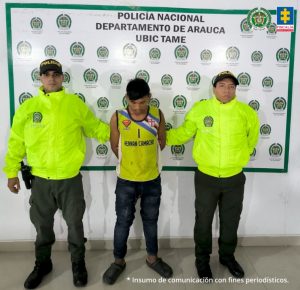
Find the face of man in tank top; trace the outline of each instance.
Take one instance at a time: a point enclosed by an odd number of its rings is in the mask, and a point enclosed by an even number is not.
[[[148,108],[150,100],[150,96],[148,95],[145,96],[136,100],[130,100],[127,95],[126,98],[126,99],[128,103],[128,109],[130,114],[134,116],[139,117],[143,116],[148,113]]]

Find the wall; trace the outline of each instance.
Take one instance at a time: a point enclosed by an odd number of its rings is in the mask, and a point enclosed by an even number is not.
[[[300,49],[300,42],[298,37],[296,43],[293,102],[292,111],[290,145],[289,170],[287,174],[271,173],[246,173],[247,179],[245,194],[244,208],[239,229],[239,237],[260,237],[269,236],[276,237],[299,236],[300,232],[300,153],[300,136],[298,132],[298,124],[300,124],[300,100],[298,96],[300,92],[300,74],[298,69],[300,65],[299,53]],[[193,177],[192,172],[162,172],[163,193],[159,223],[159,237],[164,238],[191,238],[193,233],[194,213],[193,204],[194,200]],[[115,220],[114,205],[114,192],[116,177],[114,172],[83,172],[84,184],[87,209],[84,218],[85,233],[88,238],[94,240],[111,240],[113,236],[113,228]],[[1,170],[0,175],[0,242],[9,241],[34,240],[35,236],[35,231],[29,220],[29,209],[28,200],[31,193],[23,188],[18,195],[9,192],[6,186],[7,180]],[[0,77],[0,94],[1,98],[0,115],[0,168],[3,168],[4,158],[9,130],[9,107],[7,61],[4,1],[0,1]],[[242,1],[234,0],[223,3],[221,8],[218,0],[210,0],[209,4],[196,1],[172,1],[172,6],[177,7],[206,8],[231,9],[249,9],[262,6],[267,9],[275,9],[276,5],[272,5],[267,1],[251,1],[251,8]],[[123,5],[170,6],[169,2],[155,4],[156,1],[131,1],[62,1],[66,3]],[[55,232],[58,240],[65,240],[67,235],[65,224],[59,211],[55,220]],[[141,221],[137,209],[137,217],[131,231],[131,237],[142,237],[142,230]],[[281,6],[290,6],[291,1],[279,1]],[[218,224],[215,219],[214,226],[214,237],[218,231]],[[39,3],[42,1],[28,1],[28,3]],[[299,1],[294,1],[295,5],[299,8]],[[47,1],[51,3],[59,3],[59,1]]]

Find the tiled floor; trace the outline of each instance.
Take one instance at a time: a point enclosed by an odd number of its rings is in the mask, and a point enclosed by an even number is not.
[[[132,250],[128,251],[126,269],[114,286],[109,286],[102,283],[102,274],[112,261],[112,251],[88,251],[86,260],[89,277],[88,285],[84,289],[90,290],[95,289],[120,289],[124,290],[131,289],[154,289],[158,287],[162,289],[199,289],[203,290],[210,289],[226,290],[237,289],[250,289],[255,290],[262,289],[277,289],[300,290],[300,247],[239,247],[236,252],[236,257],[245,270],[246,276],[243,280],[238,283],[232,281],[232,278],[226,268],[219,263],[216,248],[211,258],[211,266],[215,281],[213,284],[200,284],[195,282],[197,276],[194,264],[194,256],[193,249],[164,249],[160,251],[160,256],[172,266],[174,271],[174,276],[172,280],[164,282],[157,274],[147,267],[145,263],[145,252],[142,250]],[[23,289],[23,282],[33,267],[34,259],[32,252],[0,252],[0,290],[18,290]],[[52,258],[54,269],[49,275],[47,275],[38,289],[51,290],[63,290],[76,289],[72,283],[72,275],[68,252],[54,252]]]

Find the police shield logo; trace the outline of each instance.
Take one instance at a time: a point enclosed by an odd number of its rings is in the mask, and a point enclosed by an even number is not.
[[[36,123],[41,123],[41,122],[43,118],[42,114],[39,112],[34,112],[32,118],[33,122]]]
[[[97,55],[98,59],[104,60],[108,59],[109,55],[109,51],[107,47],[103,46],[99,46],[101,47],[98,47],[97,51]]]
[[[151,50],[150,48],[149,55],[150,60],[154,61],[158,61],[159,60],[161,56],[161,52],[160,49],[156,48],[152,48]]]
[[[164,74],[161,78],[161,83],[163,87],[171,87],[171,86],[173,82],[173,77],[169,74]]]
[[[212,59],[212,52],[210,50],[206,49],[204,50],[202,50],[200,54],[200,58],[202,62],[210,62]]]
[[[231,46],[233,47],[229,47],[226,51],[226,59],[229,61],[234,62],[238,61],[240,54],[239,48]]]
[[[263,78],[262,83],[262,87],[265,89],[271,89],[273,86],[274,82],[272,77],[268,76],[267,76]]]
[[[31,75],[32,80],[35,84],[39,84],[40,82],[40,75],[39,70],[40,69],[36,68],[32,70]]]
[[[251,78],[249,74],[245,72],[240,73],[237,77],[237,78],[239,82],[239,86],[242,87],[249,87],[249,86],[251,82]]]
[[[30,27],[31,25],[32,30],[37,31],[38,31],[42,30],[43,24],[43,23],[42,19],[38,17],[33,17],[35,18],[32,18],[30,22]]]
[[[277,158],[278,158],[282,155],[283,149],[281,144],[277,143],[273,143],[269,148],[269,153],[270,157]]]
[[[57,52],[57,50],[55,46],[51,45],[47,45],[44,50],[44,53],[46,57],[52,58],[56,56]]]
[[[113,73],[112,75],[111,73],[110,79],[111,85],[118,86],[122,83],[122,76],[118,73]]]
[[[57,17],[56,21],[57,27],[62,30],[66,30],[70,29],[72,22],[72,21],[69,15],[65,14],[61,14]]]
[[[214,122],[214,121],[213,117],[209,116],[206,116],[203,120],[204,126],[207,127],[212,127]]]
[[[184,155],[185,150],[185,146],[183,145],[174,145],[172,146],[171,147],[171,152],[173,156],[174,157],[176,158],[174,159],[180,158],[181,160]]]
[[[290,58],[290,53],[288,49],[286,48],[280,48],[276,53],[276,58],[279,63],[288,63]]]
[[[182,95],[177,95],[173,100],[173,105],[174,109],[180,110],[184,110],[186,108],[187,102],[186,98]]]
[[[277,27],[276,23],[271,23],[267,29],[267,34],[270,36],[272,36],[276,35],[277,31]]]
[[[109,100],[105,97],[100,97],[97,101],[97,105],[100,110],[107,110],[109,106]]]
[[[274,111],[281,112],[283,112],[286,108],[287,104],[286,100],[282,97],[278,97],[274,99],[273,103],[273,107]]]
[[[271,132],[271,126],[268,124],[263,124],[260,128],[260,134],[265,137],[268,136],[270,136]]]
[[[99,144],[96,148],[96,153],[98,157],[106,157],[106,156],[108,152],[108,147],[104,144]]]
[[[189,52],[188,48],[184,45],[179,45],[175,48],[174,55],[175,53],[175,58],[178,60],[187,60],[188,56],[189,56]]]
[[[251,55],[251,59],[253,63],[257,64],[262,62],[263,58],[263,55],[261,51],[254,51]]]
[[[263,8],[255,8],[251,10],[250,10],[247,16],[247,22],[251,24],[252,25],[254,29],[261,30],[266,29],[271,23],[271,19],[272,21],[271,15],[269,11]]]
[[[160,107],[160,103],[158,99],[156,98],[151,98],[149,104],[151,106],[158,108]]]
[[[258,111],[260,107],[260,103],[256,100],[252,100],[247,104],[254,109],[256,111]]]
[[[247,18],[245,18],[241,21],[240,26],[241,32],[246,33],[252,33],[252,27],[251,22],[250,24],[247,20]]]
[[[91,68],[88,69],[84,71],[84,75],[83,75],[85,83],[88,84],[96,84],[98,79],[98,74],[96,70]]]
[[[67,72],[65,72],[63,73],[64,79],[63,83],[66,85],[70,83],[70,78],[71,78],[69,73]]]
[[[30,98],[32,98],[32,94],[31,94],[28,92],[24,92],[20,94],[19,99],[19,104],[21,104],[25,101]]]
[[[135,77],[138,78],[142,79],[146,81],[148,83],[150,79],[150,77],[149,73],[145,70],[140,70],[136,73]]]
[[[75,95],[77,95],[85,104],[85,96],[81,93],[75,93]]]
[[[28,57],[30,56],[32,51],[32,47],[30,43],[26,41],[22,41],[17,44],[17,52],[19,56],[24,57]]]
[[[136,46],[132,43],[130,43],[126,44],[123,48],[123,56],[128,59],[135,59],[137,54],[137,50]]]
[[[85,48],[83,44],[80,42],[75,42],[71,44],[70,48],[70,52],[73,57],[81,57],[83,56],[85,52]]]
[[[201,78],[199,73],[195,71],[192,71],[188,73],[186,77],[186,83],[191,86],[198,86],[200,82]]]

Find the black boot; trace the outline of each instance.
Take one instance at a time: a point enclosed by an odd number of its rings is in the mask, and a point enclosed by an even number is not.
[[[87,271],[85,266],[85,262],[86,261],[82,260],[78,262],[72,262],[73,281],[74,285],[77,287],[82,287],[86,285],[88,276]]]
[[[25,281],[24,283],[24,287],[27,289],[33,289],[37,287],[42,281],[43,277],[52,271],[52,263],[50,259],[42,262],[38,261],[35,262],[35,266],[33,270],[29,275]]]

